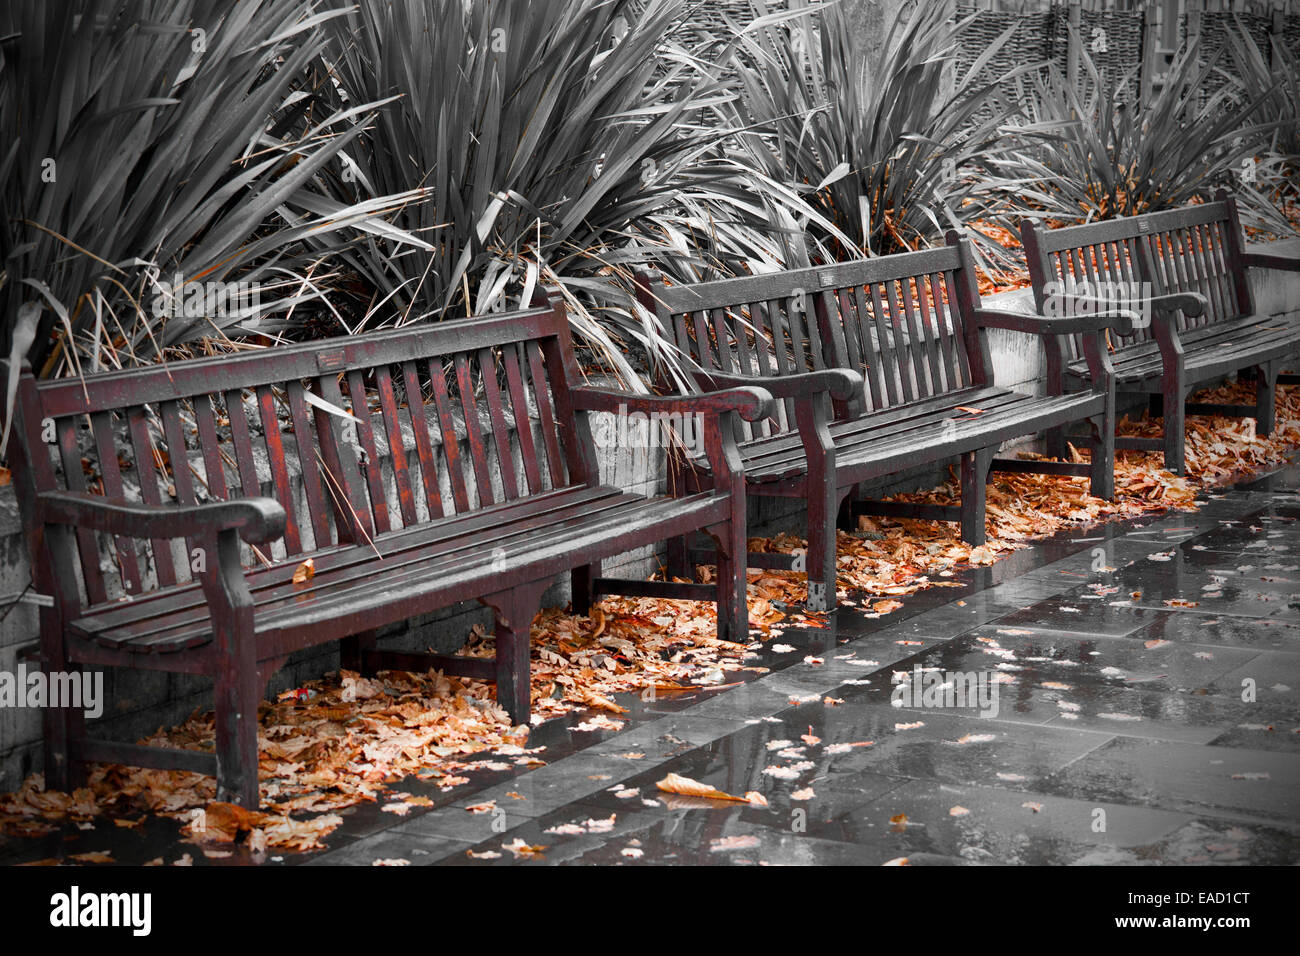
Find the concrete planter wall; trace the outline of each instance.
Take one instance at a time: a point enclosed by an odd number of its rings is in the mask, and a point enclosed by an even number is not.
[[[184,719],[195,710],[212,706],[210,683],[185,676],[113,670],[105,673],[106,706],[95,733],[129,740]],[[597,420],[592,423],[597,436],[617,436],[617,441],[597,440],[602,481],[615,486],[643,492],[663,492],[666,457],[644,421],[623,432],[617,422]],[[0,792],[11,790],[40,765],[41,720],[39,711],[0,707]],[[450,652],[461,645],[475,622],[490,628],[490,616],[478,605],[465,605],[393,627],[387,637],[394,645]],[[994,329],[990,334],[990,346],[997,384],[1036,393],[1043,390],[1043,356],[1040,344],[1032,337]],[[0,595],[17,596],[29,583],[28,562],[12,488],[0,488]],[[15,673],[21,658],[33,652],[37,630],[36,608],[28,604],[13,604],[0,624],[0,671]],[[1278,316],[1300,314],[1300,274],[1256,274],[1253,278],[1259,311]],[[750,535],[772,534],[780,530],[801,531],[804,511],[797,501],[767,499],[750,503]],[[338,669],[338,649],[323,646],[295,656],[271,683],[272,694]],[[654,572],[660,556],[649,548],[607,562],[607,571],[617,576],[642,577]],[[931,487],[946,475],[946,464],[894,476],[876,490],[883,493]],[[985,298],[987,307],[1033,313],[1032,297],[1027,289]],[[562,606],[568,599],[568,579],[559,579],[543,599],[546,606]],[[1300,239],[1274,244],[1273,250],[1300,255]]]

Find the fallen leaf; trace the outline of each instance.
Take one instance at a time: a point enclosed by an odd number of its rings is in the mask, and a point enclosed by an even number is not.
[[[727,794],[711,786],[692,779],[670,772],[666,777],[656,783],[656,787],[661,791],[685,796],[698,797],[734,802],[748,802],[746,798]]]
[[[710,852],[727,852],[742,849],[748,849],[758,846],[760,842],[757,836],[749,835],[734,835],[710,840]]]
[[[528,844],[521,838],[517,838],[509,844],[503,844],[501,848],[512,853],[516,859],[536,857],[543,854],[547,847],[543,845],[532,845]]]
[[[314,561],[311,557],[300,563],[295,570],[292,577],[292,583],[296,586],[301,585],[314,578],[315,568]]]

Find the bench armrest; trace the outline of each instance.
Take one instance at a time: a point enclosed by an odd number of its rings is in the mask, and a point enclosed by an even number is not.
[[[1110,329],[1121,335],[1129,335],[1140,320],[1139,314],[1126,310],[1114,310],[1074,316],[1052,317],[978,308],[974,313],[976,326],[982,328],[996,328],[1042,335],[1076,334]]]
[[[1248,267],[1289,271],[1300,271],[1300,256],[1288,256],[1271,253],[1243,252],[1242,257],[1244,266]]]
[[[699,387],[707,392],[714,393],[721,389],[755,387],[765,390],[778,399],[808,397],[821,392],[829,392],[832,397],[841,401],[847,401],[863,393],[865,381],[861,373],[848,369],[828,369],[783,376],[740,375],[717,372],[694,371],[693,375]]]
[[[1154,296],[1135,304],[1151,307],[1155,313],[1171,313],[1179,310],[1185,315],[1195,317],[1203,314],[1208,306],[1208,300],[1203,294],[1192,292],[1179,292]]]
[[[286,523],[286,513],[282,506],[272,498],[257,497],[190,505],[150,505],[119,498],[109,498],[84,492],[48,491],[37,495],[39,518],[46,523],[82,527],[124,537],[161,539],[187,537],[236,530],[249,543],[265,542],[283,535]]]
[[[618,413],[620,409],[651,414],[675,413],[680,414],[737,412],[745,421],[757,421],[771,414],[772,394],[761,388],[748,386],[698,395],[659,396],[583,386],[571,389],[570,393],[576,410]]]

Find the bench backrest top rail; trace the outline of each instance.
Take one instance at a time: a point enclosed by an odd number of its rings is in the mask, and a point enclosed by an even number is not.
[[[279,384],[291,378],[309,378],[328,371],[343,373],[379,365],[555,336],[564,320],[550,308],[533,309],[398,328],[293,345],[95,373],[78,377],[37,382],[45,414],[57,416],[120,408],[137,403],[179,399],[200,393]]]
[[[1037,233],[1039,250],[1048,253],[1100,243],[1108,243],[1228,220],[1229,212],[1226,202],[1216,201],[1174,209],[1047,229],[1030,219],[1024,222],[1032,224]]]

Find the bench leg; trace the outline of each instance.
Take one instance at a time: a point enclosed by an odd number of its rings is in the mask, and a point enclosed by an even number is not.
[[[1256,367],[1256,435],[1270,436],[1275,429],[1275,394],[1280,368],[1279,362],[1269,362]]]
[[[73,758],[73,750],[84,735],[84,711],[76,708],[59,708],[48,706],[42,712],[44,772],[47,789],[69,792],[85,784],[84,766]],[[72,672],[78,670],[77,666],[66,662],[62,640],[62,627],[54,609],[41,608],[40,620],[42,656],[41,667],[47,675],[53,672]]]
[[[264,696],[265,683],[255,662],[230,658],[227,666],[216,678],[215,705],[218,800],[235,803],[251,810],[259,807],[258,710]]]
[[[987,448],[965,453],[961,457],[961,538],[968,543],[977,546],[984,544],[986,540],[986,484],[995,449]]]
[[[1062,460],[1069,460],[1069,455],[1066,432],[1064,427],[1050,428],[1045,433],[1045,452],[1047,457]]]
[[[358,673],[364,676],[370,676],[365,660],[366,652],[375,648],[378,640],[374,631],[368,631],[345,638],[340,643],[340,668]]]
[[[1114,474],[1116,433],[1116,402],[1114,392],[1110,391],[1107,395],[1106,408],[1102,415],[1090,419],[1089,423],[1093,434],[1092,451],[1090,466],[1090,491],[1093,496],[1113,501],[1115,493],[1115,478]]]
[[[743,514],[727,522],[704,529],[716,544],[716,599],[717,635],[719,639],[739,643],[747,642],[749,632],[747,598],[747,573],[749,553],[747,547],[747,527]]]
[[[853,486],[842,499],[837,513],[836,524],[837,529],[849,532],[857,530],[856,518],[853,512],[853,503],[861,499],[861,493],[858,486]]]
[[[1058,342],[1045,342],[1046,378],[1046,391],[1048,395],[1062,395],[1066,393],[1065,383],[1063,346]],[[1068,456],[1067,440],[1065,426],[1046,430],[1044,437],[1046,455],[1051,458],[1066,460]]]
[[[670,580],[676,578],[695,581],[694,566],[689,558],[690,534],[667,539],[666,544],[666,577]],[[699,489],[700,481],[692,480],[696,475],[684,463],[674,458],[669,461],[667,480],[667,494],[672,497],[688,494]]]
[[[571,587],[573,614],[578,615],[588,615],[595,592],[595,580],[601,576],[601,562],[594,563],[575,569],[571,572]]]
[[[666,540],[667,550],[666,573],[669,578],[694,579],[692,568],[688,558],[689,542],[687,536],[678,536]]]
[[[75,726],[85,720],[82,712],[64,708],[46,707],[42,714],[44,739],[43,740],[44,776],[47,789],[65,792],[70,792],[84,785],[84,767],[72,758],[72,748],[76,740],[84,735],[84,731]]]
[[[1171,378],[1167,372],[1162,398],[1164,417],[1163,423],[1164,457],[1166,469],[1178,475],[1185,474],[1185,420],[1184,391],[1181,379],[1175,376]]]
[[[530,646],[530,626],[540,607],[541,598],[550,582],[548,580],[519,586],[481,599],[494,612],[496,684],[497,701],[507,712],[515,725],[528,725],[530,717],[531,693]]]
[[[810,459],[807,481],[807,513],[808,545],[806,557],[807,591],[806,608],[814,613],[832,610],[836,604],[836,518],[841,498],[835,480],[833,452],[819,462]]]

